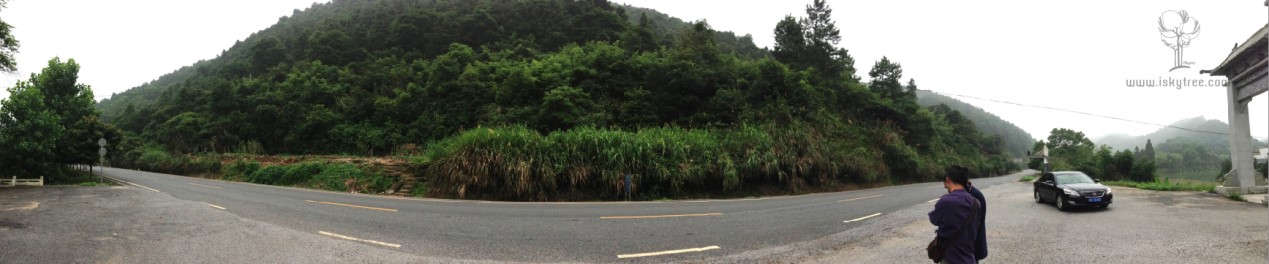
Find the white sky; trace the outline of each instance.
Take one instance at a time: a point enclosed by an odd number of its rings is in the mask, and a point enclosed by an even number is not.
[[[837,26],[842,30],[842,44],[855,58],[861,77],[883,55],[903,65],[905,77],[914,78],[921,89],[1074,110],[1160,124],[1197,116],[1227,120],[1224,88],[1128,88],[1125,79],[1190,78],[1218,78],[1199,74],[1197,70],[1214,68],[1226,57],[1235,43],[1241,43],[1269,20],[1269,12],[1260,0],[1222,1],[926,1],[892,0],[849,1],[829,0]],[[41,69],[51,57],[73,58],[81,64],[80,82],[91,85],[100,100],[202,59],[211,59],[238,40],[275,23],[278,18],[312,5],[313,0],[228,0],[216,1],[128,0],[106,1],[80,0],[11,0],[7,9],[0,11],[0,18],[14,26],[14,33],[21,43],[18,75],[0,76],[0,87],[7,87]],[[782,1],[663,0],[613,0],[622,3],[652,8],[688,21],[706,19],[715,29],[753,35],[757,45],[771,47],[773,26],[786,15],[802,16],[810,0]],[[1082,131],[1093,137],[1114,133],[1142,135],[1160,127],[1054,111],[961,98],[1018,125],[1038,139],[1046,137],[1050,128],[1064,127]],[[1172,51],[1161,43],[1156,27],[1159,15],[1166,10],[1185,10],[1202,24],[1202,32],[1185,50],[1184,60],[1196,63],[1190,68],[1169,73],[1173,58]],[[1252,136],[1269,137],[1269,107],[1263,94],[1251,103]]]

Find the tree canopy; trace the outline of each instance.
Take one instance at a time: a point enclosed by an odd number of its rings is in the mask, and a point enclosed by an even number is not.
[[[62,173],[60,164],[90,164],[97,160],[97,139],[104,138],[116,143],[120,138],[120,132],[110,126],[97,121],[98,112],[94,107],[92,89],[87,85],[78,83],[79,65],[72,59],[64,62],[54,57],[40,73],[34,74],[26,81],[20,81],[9,89],[10,97],[0,102],[0,148],[4,148],[4,158],[0,160],[1,164],[24,175],[56,177]]]
[[[7,72],[13,72],[17,70],[17,63],[15,56],[20,46],[19,42],[12,34],[12,25],[0,20],[0,71]],[[0,9],[5,8],[8,1],[6,0],[0,0]]]
[[[383,155],[408,145],[426,145],[450,141],[493,127],[553,135],[575,130],[640,131],[662,128],[724,132],[764,126],[782,142],[808,142],[804,145],[768,149],[790,155],[780,162],[865,160],[854,164],[885,164],[876,173],[909,182],[942,174],[942,165],[967,164],[983,175],[1003,173],[1014,167],[998,138],[980,133],[973,121],[954,109],[921,107],[916,101],[914,80],[902,81],[902,66],[888,59],[879,60],[867,84],[855,77],[853,61],[839,44],[841,38],[824,1],[814,1],[789,37],[802,36],[793,61],[778,54],[753,47],[751,38],[715,31],[705,20],[682,24],[650,10],[633,11],[601,1],[335,1],[300,11],[234,45],[215,59],[198,62],[97,104],[114,124],[150,144],[180,153],[260,151],[271,154],[334,154]],[[777,172],[772,166],[771,175],[821,175],[844,172],[849,165],[833,165],[822,171]],[[779,126],[805,128],[778,131]]]

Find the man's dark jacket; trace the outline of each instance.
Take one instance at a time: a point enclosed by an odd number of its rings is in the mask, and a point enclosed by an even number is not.
[[[935,206],[934,210],[929,213],[930,222],[937,227],[936,235],[948,244],[944,256],[946,263],[952,264],[971,263],[976,263],[975,248],[975,238],[979,235],[977,219],[972,222],[967,222],[978,206],[976,199],[962,188],[941,196]],[[957,232],[959,228],[966,228],[966,230]]]
[[[988,256],[988,248],[987,244],[985,222],[987,207],[985,197],[979,189],[971,185],[968,192],[971,195],[979,201],[979,214],[978,218],[979,226],[975,243],[975,251],[976,259],[980,261],[984,259]]]

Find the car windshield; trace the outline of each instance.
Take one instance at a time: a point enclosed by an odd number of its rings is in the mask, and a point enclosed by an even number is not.
[[[1082,173],[1056,173],[1055,175],[1056,183],[1060,185],[1061,184],[1066,184],[1089,183],[1095,183],[1092,179],[1086,175]]]

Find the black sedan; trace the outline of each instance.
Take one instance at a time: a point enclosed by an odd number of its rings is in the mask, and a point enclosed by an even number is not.
[[[1055,202],[1058,209],[1064,211],[1072,207],[1094,207],[1107,208],[1112,202],[1113,196],[1110,188],[1101,184],[1084,173],[1077,171],[1059,171],[1042,174],[1040,178],[1034,182],[1034,198],[1037,203]]]

